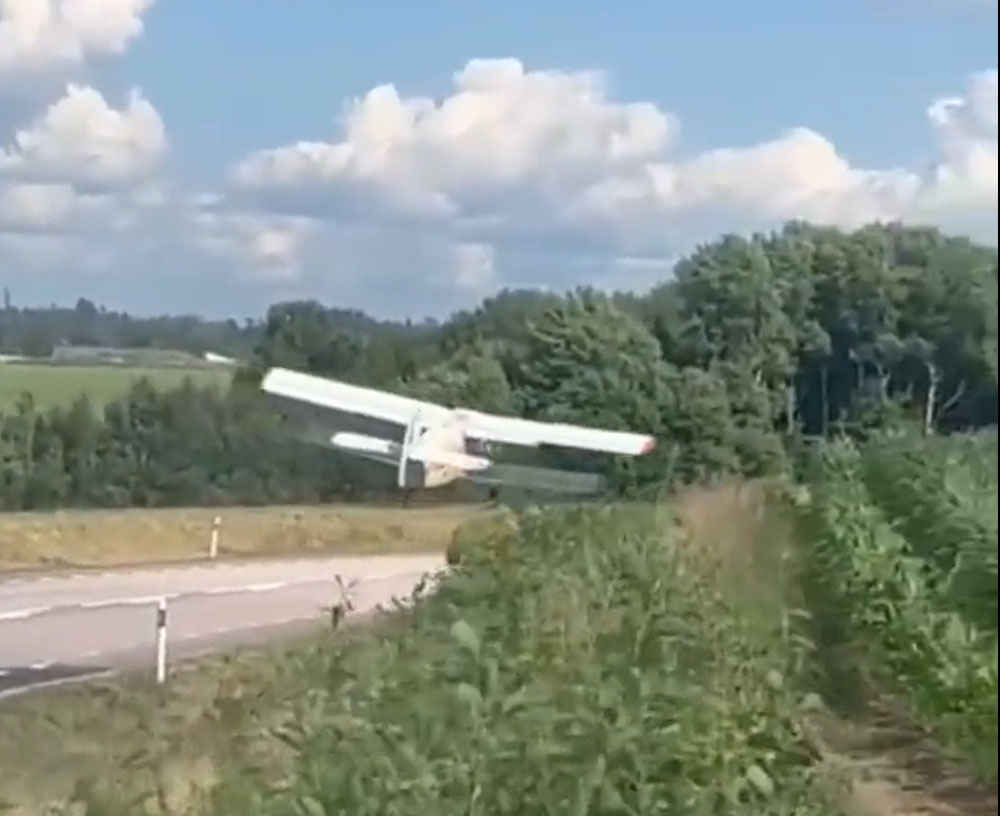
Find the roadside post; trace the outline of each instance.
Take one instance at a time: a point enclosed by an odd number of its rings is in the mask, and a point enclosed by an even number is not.
[[[221,520],[220,516],[215,516],[212,523],[209,548],[209,558],[213,560],[217,557]]]
[[[156,681],[158,685],[162,685],[166,679],[166,633],[167,611],[167,603],[165,598],[160,598],[157,604],[156,625]]]

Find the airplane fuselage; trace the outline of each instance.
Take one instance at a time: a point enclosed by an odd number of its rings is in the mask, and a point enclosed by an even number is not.
[[[455,454],[466,454],[466,437],[461,422],[455,418],[451,418],[444,423],[435,427],[425,428],[419,437],[420,444],[430,449]],[[455,465],[443,463],[422,461],[423,480],[422,488],[432,488],[442,486],[464,477],[467,471]]]
[[[412,416],[401,441],[348,432],[335,433],[329,440],[334,447],[377,461],[394,465],[397,470],[396,485],[405,490],[440,487],[467,476],[470,472],[483,470],[493,465],[488,456],[488,446],[466,437],[466,422],[460,414],[443,417],[435,417],[429,425],[418,415]]]

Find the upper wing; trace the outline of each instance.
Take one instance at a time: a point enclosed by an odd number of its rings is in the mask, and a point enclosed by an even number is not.
[[[561,423],[547,423],[463,410],[466,434],[471,437],[509,444],[528,446],[548,445],[577,448],[626,455],[640,455],[652,452],[655,447],[655,438],[649,435],[607,430]]]
[[[409,423],[418,412],[423,422],[432,423],[445,420],[450,416],[460,416],[466,435],[475,438],[522,446],[554,445],[625,455],[639,455],[651,452],[656,445],[653,436],[559,423],[546,423],[461,409],[455,411],[437,404],[280,368],[271,368],[262,380],[261,387],[283,412],[321,433],[335,429],[400,441]]]
[[[282,368],[271,368],[261,382],[261,387],[278,409],[290,417],[306,425],[332,431],[349,431],[396,440],[401,440],[409,423],[418,411],[424,420],[433,421],[449,413],[447,409],[435,404]]]

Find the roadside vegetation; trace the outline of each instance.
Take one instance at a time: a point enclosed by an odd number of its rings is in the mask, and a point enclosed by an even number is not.
[[[489,509],[467,504],[440,504],[401,508],[398,502],[388,506],[354,505],[135,509],[0,513],[0,571],[101,566],[204,559],[209,549],[214,519],[218,518],[218,557],[222,559],[255,556],[289,556],[317,554],[378,554],[444,551],[461,522],[489,513]]]

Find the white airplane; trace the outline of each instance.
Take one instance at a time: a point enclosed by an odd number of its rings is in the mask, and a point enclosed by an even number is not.
[[[462,478],[481,484],[508,484],[573,493],[599,492],[604,480],[598,475],[497,463],[491,457],[490,443],[534,447],[549,445],[631,456],[648,454],[656,447],[653,436],[557,423],[546,423],[444,406],[373,389],[366,388],[282,368],[270,368],[260,385],[272,405],[299,429],[297,435],[310,441],[396,467],[396,485],[403,490],[440,487]]]

